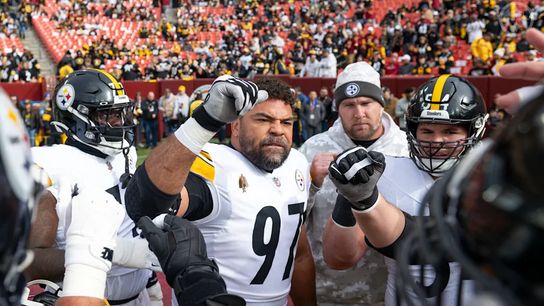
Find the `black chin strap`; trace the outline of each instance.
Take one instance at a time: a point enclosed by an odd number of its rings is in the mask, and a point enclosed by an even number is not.
[[[121,186],[123,189],[127,187],[129,182],[133,176],[130,172],[129,161],[128,155],[130,150],[130,146],[125,148],[124,148],[122,152],[125,160],[125,172],[122,176],[121,174],[120,180]]]

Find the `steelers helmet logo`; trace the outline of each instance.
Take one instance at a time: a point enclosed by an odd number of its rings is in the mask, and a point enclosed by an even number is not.
[[[295,173],[295,178],[297,186],[298,187],[300,191],[304,191],[305,187],[305,182],[304,177],[302,173],[298,168]]]
[[[345,92],[346,96],[351,97],[352,97],[358,94],[360,90],[359,86],[357,84],[353,83],[351,84],[350,84],[346,87]]]
[[[56,99],[56,103],[58,107],[62,110],[65,110],[73,104],[75,97],[75,91],[73,86],[69,84],[64,84],[57,92]]]

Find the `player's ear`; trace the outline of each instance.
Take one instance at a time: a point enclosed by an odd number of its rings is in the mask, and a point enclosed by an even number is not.
[[[237,137],[239,136],[240,124],[240,119],[237,119],[231,123],[231,137]]]

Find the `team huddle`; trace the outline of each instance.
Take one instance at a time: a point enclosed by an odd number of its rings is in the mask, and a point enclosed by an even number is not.
[[[406,113],[406,131],[401,130],[383,109],[384,103],[379,76],[367,63],[352,63],[338,76],[334,95],[339,117],[330,129],[309,139],[299,150],[292,149],[294,90],[278,79],[241,80],[227,75],[215,79],[203,104],[174,133],[153,150],[143,164],[137,167],[133,138],[132,104],[121,83],[105,71],[89,69],[73,72],[60,81],[53,95],[58,120],[52,125],[68,137],[64,144],[30,149],[21,119],[3,92],[0,99],[0,186],[2,229],[0,305],[163,305],[163,295],[155,273],[162,272],[173,291],[172,304],[186,305],[416,305],[541,305],[544,301],[540,256],[544,250],[542,206],[542,182],[544,147],[544,93],[539,85],[506,95],[511,110],[521,106],[504,130],[483,140],[487,117],[486,103],[475,85],[455,75],[439,75],[422,84],[411,100]],[[539,79],[544,76],[544,67],[528,67],[523,63],[505,67],[504,75]],[[217,131],[231,123],[231,144],[208,143]],[[47,280],[48,289],[30,299],[26,281]],[[526,37],[544,50],[544,34],[530,29]]]

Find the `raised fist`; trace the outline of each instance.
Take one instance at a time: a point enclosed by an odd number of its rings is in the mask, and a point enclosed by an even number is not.
[[[234,121],[240,116],[246,114],[256,104],[268,99],[268,93],[263,90],[259,90],[257,86],[253,82],[240,79],[227,75],[218,78],[214,81],[211,88],[202,105],[195,110],[193,116],[198,123],[203,127],[211,131],[217,131],[225,124]]]
[[[332,152],[318,152],[314,157],[311,164],[310,174],[311,172],[312,183],[317,187],[321,187],[323,183],[324,179],[328,174],[328,167],[332,161],[336,158],[336,154]]]
[[[353,209],[361,211],[366,211],[376,204],[378,197],[377,183],[385,168],[385,159],[382,153],[372,151],[368,152],[364,147],[354,147],[343,152],[329,165],[329,176],[331,180],[338,189],[338,193],[345,197],[351,204]]]

